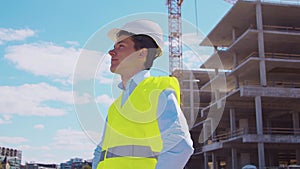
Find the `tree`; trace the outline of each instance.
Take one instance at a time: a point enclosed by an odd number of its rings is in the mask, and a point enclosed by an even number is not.
[[[91,169],[93,168],[89,165],[87,164],[83,166],[82,169]]]

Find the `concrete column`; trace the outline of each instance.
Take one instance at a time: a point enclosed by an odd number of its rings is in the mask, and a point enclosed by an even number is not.
[[[215,99],[217,100],[215,100],[217,103],[217,109],[221,108],[222,106],[222,102],[219,100],[221,96],[220,91],[221,90],[217,89],[215,91]]]
[[[211,119],[210,122],[210,133],[212,137],[212,141],[214,139],[216,135],[216,131],[213,129],[215,129],[215,125],[214,122],[215,124],[214,119]]]
[[[212,159],[213,169],[218,169],[218,163],[216,155],[213,151],[212,154]]]
[[[217,68],[215,68],[215,76],[219,75],[219,69]]]
[[[232,42],[235,42],[236,38],[236,30],[233,26],[232,31]]]
[[[237,169],[238,167],[237,151],[237,149],[235,148],[231,148],[231,159],[232,167],[231,165],[232,169]]]
[[[263,122],[262,109],[261,104],[262,106],[261,100],[261,96],[256,96],[255,98],[256,116],[256,120],[257,134],[259,137],[260,139],[263,135]],[[264,143],[262,142],[258,142],[257,145],[258,149],[258,153],[259,169],[264,169],[265,165],[265,160],[264,147]]]
[[[204,152],[204,169],[209,169],[208,162],[208,153],[206,152]]]
[[[203,125],[203,141],[204,145],[207,145],[208,143],[208,136],[209,138],[208,133],[207,126],[207,122],[204,122]]]
[[[239,84],[239,78],[236,74],[234,77],[234,81],[235,89],[238,89],[240,85]]]
[[[255,99],[256,116],[256,122],[257,134],[259,135],[263,135],[263,122],[262,109],[261,96],[256,96]]]
[[[260,0],[258,0],[256,6],[256,19],[258,34],[258,49],[259,57],[261,58],[265,58],[264,43],[263,25],[262,16],[262,9]],[[263,60],[261,60],[259,64],[260,70],[260,82],[261,86],[265,86],[267,85],[266,72],[266,68],[265,61]]]
[[[235,109],[234,108],[230,108],[230,130],[232,134],[236,129],[236,122]]]
[[[234,51],[233,56],[233,66],[235,69],[238,65],[238,57]]]
[[[235,69],[238,65],[238,58],[235,52],[233,54],[233,66]],[[234,78],[235,78],[234,81],[235,85],[235,89],[239,88],[239,79],[237,75],[235,75]]]
[[[263,118],[262,113],[261,100],[261,96],[256,96],[255,99],[256,118],[256,129],[257,135],[261,138],[263,134]],[[263,169],[265,166],[265,158],[264,147],[264,143],[262,142],[258,142],[257,145],[258,157],[259,169]]]
[[[195,118],[194,107],[195,107],[194,102],[194,91],[193,82],[194,84],[193,78],[194,78],[192,70],[191,72],[190,70],[189,81],[190,85],[189,83],[190,93],[189,92],[190,96],[190,114],[189,112],[190,116],[190,123],[188,124],[190,129],[193,127],[195,120],[196,116]]]
[[[292,115],[293,125],[294,133],[295,135],[299,135],[300,134],[299,131],[299,113],[297,112],[293,112]]]
[[[236,68],[238,66],[238,62],[237,57],[235,51],[233,54],[233,68]],[[232,42],[234,43],[236,40],[236,30],[233,26],[232,31]],[[238,76],[235,75],[234,77],[235,79],[234,81],[235,85],[235,89],[238,89],[239,87],[239,80]]]
[[[264,147],[264,143],[259,142],[258,145],[258,157],[259,165],[259,169],[265,169],[265,162]]]

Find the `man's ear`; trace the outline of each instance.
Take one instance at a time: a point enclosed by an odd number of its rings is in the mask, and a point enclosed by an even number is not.
[[[139,56],[140,56],[144,58],[146,58],[148,53],[148,50],[145,48],[141,49],[140,49],[139,53],[140,51]]]

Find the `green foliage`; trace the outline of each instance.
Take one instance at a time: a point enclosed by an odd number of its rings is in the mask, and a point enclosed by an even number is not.
[[[83,166],[82,169],[91,169],[93,168],[89,165],[87,164]]]

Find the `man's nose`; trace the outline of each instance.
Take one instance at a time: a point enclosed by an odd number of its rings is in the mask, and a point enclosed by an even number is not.
[[[108,54],[109,52],[109,55],[113,56],[112,57],[116,55],[116,51],[115,53],[114,49],[110,49],[112,50],[109,50]]]

